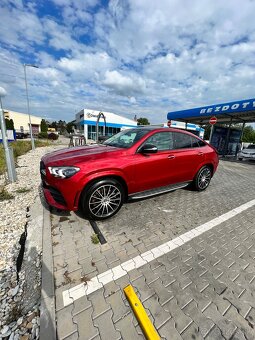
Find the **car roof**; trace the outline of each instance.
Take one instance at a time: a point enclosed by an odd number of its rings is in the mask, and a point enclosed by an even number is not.
[[[167,132],[165,131],[178,132],[188,134],[200,138],[191,132],[183,129],[180,129],[172,127],[159,127],[151,126],[147,125],[149,126],[136,126],[138,127],[133,129],[137,129],[151,131],[162,132],[160,131]]]

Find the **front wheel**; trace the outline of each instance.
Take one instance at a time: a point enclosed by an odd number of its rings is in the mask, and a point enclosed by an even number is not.
[[[208,166],[203,166],[198,172],[193,182],[194,189],[198,191],[202,191],[206,189],[209,185],[211,180],[212,175],[212,171],[211,170]]]
[[[121,207],[123,203],[124,197],[124,191],[122,186],[117,180],[113,179],[105,179],[94,183],[86,190],[82,196],[81,200],[81,204],[83,212],[89,217],[93,219],[99,220],[103,220],[107,218],[111,217],[117,213]]]

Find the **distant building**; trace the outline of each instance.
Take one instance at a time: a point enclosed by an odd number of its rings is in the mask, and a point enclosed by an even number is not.
[[[18,132],[24,133],[28,133],[30,132],[29,125],[29,115],[24,113],[16,112],[4,109],[4,114],[5,118],[10,119],[12,119],[14,123],[14,129]],[[33,134],[38,134],[40,131],[40,126],[42,118],[37,116],[31,115],[30,114],[31,120],[32,130]]]
[[[101,117],[98,124],[99,128],[99,135],[103,135],[103,128],[105,124],[105,135],[110,136],[124,129],[136,127],[137,126],[137,122],[133,120],[120,116],[110,112],[92,110],[88,109],[83,109],[75,115],[75,123],[78,131],[83,133],[86,139],[91,139],[96,140],[96,126],[98,115],[102,112],[105,117],[106,123],[104,123],[104,119]]]
[[[187,123],[187,124],[184,122],[169,120],[167,124],[164,124],[165,128],[166,126],[181,129],[185,129],[190,132],[191,132],[201,138],[205,137],[204,136],[204,129],[198,125],[190,123]]]

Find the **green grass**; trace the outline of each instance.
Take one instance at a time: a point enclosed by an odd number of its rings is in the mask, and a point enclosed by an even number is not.
[[[99,239],[97,234],[93,234],[92,236],[91,234],[91,240],[93,244],[98,244],[99,243]]]
[[[26,193],[31,191],[31,189],[29,188],[25,188],[23,187],[16,190],[17,193]]]
[[[3,187],[1,188],[0,189],[0,201],[2,201],[7,200],[15,198],[14,197],[12,194],[8,193],[8,191]]]
[[[15,160],[16,161],[18,157],[26,153],[31,150],[31,142],[29,141],[16,141],[8,144],[12,147]],[[6,171],[5,156],[3,146],[1,143],[0,148],[0,175],[4,173]],[[43,141],[35,140],[35,146],[38,147],[42,147],[51,145],[53,144],[49,141]]]

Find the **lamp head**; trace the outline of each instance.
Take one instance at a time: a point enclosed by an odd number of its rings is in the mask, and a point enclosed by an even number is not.
[[[0,97],[5,97],[7,93],[6,94],[6,90],[2,87],[0,87]]]

